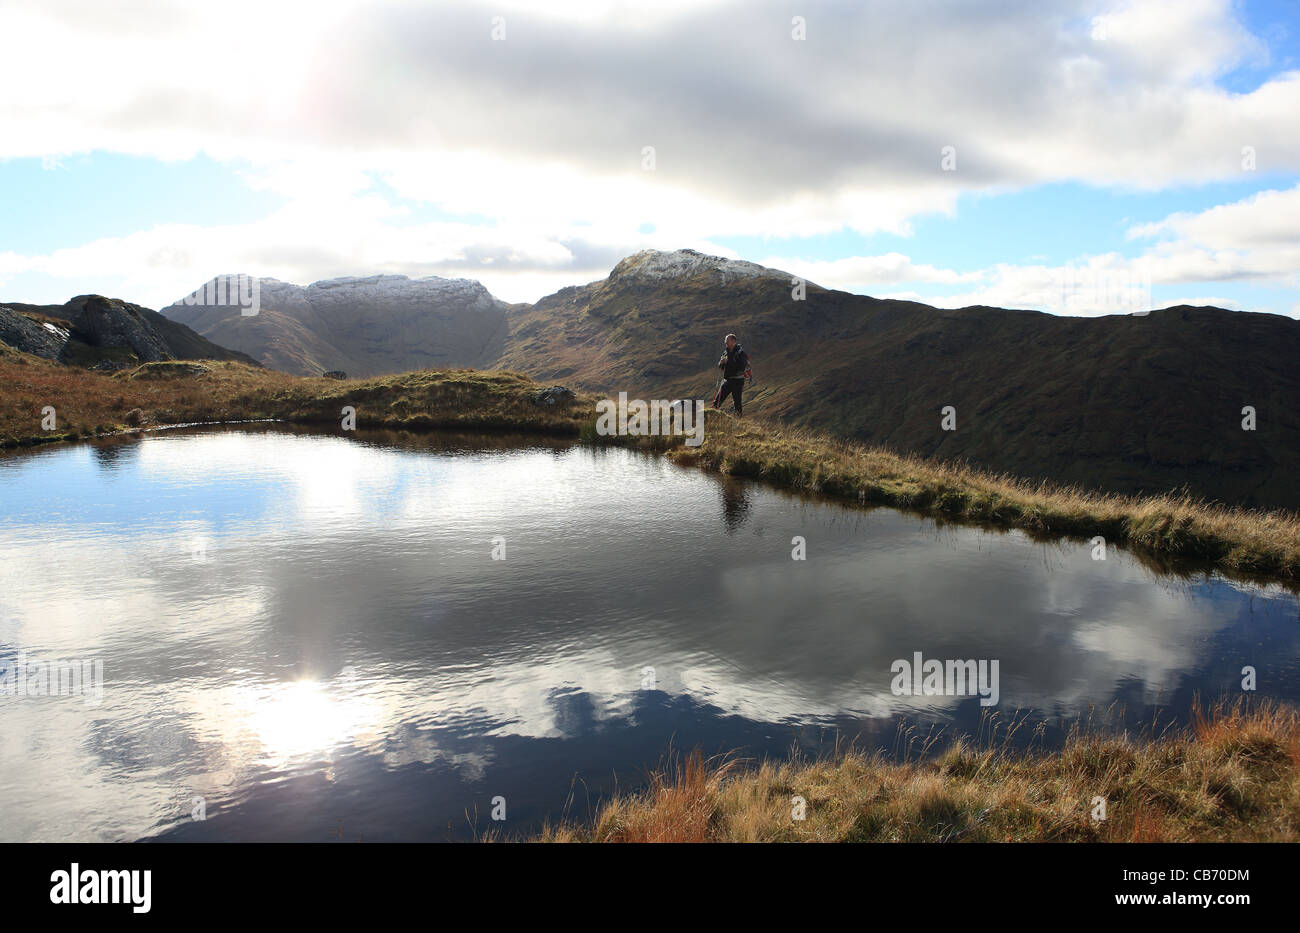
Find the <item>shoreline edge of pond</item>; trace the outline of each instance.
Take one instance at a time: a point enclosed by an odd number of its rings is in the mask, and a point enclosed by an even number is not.
[[[1233,576],[1300,587],[1300,516],[1293,512],[1252,510],[1178,495],[1124,496],[994,474],[963,464],[928,460],[762,419],[738,419],[725,412],[707,411],[702,445],[691,447],[683,436],[600,436],[596,430],[596,397],[581,393],[560,396],[525,375],[501,371],[427,370],[369,379],[305,378],[233,362],[151,363],[110,375],[64,367],[0,346],[0,383],[8,387],[0,401],[0,448],[23,447],[187,424],[273,420],[305,425],[340,425],[344,407],[353,409],[357,426],[415,431],[442,430],[552,434],[597,444],[619,444],[663,453],[673,462],[865,505],[893,507],[943,520],[1023,532],[1040,539],[1069,538],[1127,548],[1162,571],[1175,573],[1211,569]],[[45,429],[48,407],[53,409],[54,428]]]

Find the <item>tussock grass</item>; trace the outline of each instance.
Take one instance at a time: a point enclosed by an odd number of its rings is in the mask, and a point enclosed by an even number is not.
[[[1282,841],[1300,841],[1300,712],[1275,703],[1221,702],[1208,710],[1197,708],[1192,727],[1137,737],[1108,725],[1076,724],[1061,751],[1014,752],[992,732],[981,740],[959,739],[934,756],[907,755],[902,761],[850,750],[828,760],[772,762],[741,770],[732,759],[705,759],[696,752],[653,774],[646,790],[609,799],[586,826],[571,823],[548,827],[535,838],[544,842],[682,841],[703,842]],[[793,797],[806,800],[805,819],[792,819]],[[1106,799],[1105,820],[1093,819],[1096,797]]]
[[[1245,576],[1300,580],[1300,516],[1290,511],[1260,511],[1207,502],[1190,496],[1125,496],[1100,493],[982,471],[965,464],[922,459],[768,421],[741,419],[709,411],[703,445],[689,449],[676,437],[666,454],[678,462],[859,502],[904,508],[945,519],[997,527],[1022,529],[1039,538],[1104,536],[1108,545],[1123,545],[1150,559],[1162,570],[1178,569],[1169,562],[1195,562]]]

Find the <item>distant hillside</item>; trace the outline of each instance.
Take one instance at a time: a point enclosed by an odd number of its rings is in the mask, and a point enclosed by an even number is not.
[[[1186,486],[1199,495],[1258,506],[1300,506],[1300,322],[1274,315],[1180,306],[1139,316],[1080,318],[984,307],[944,310],[913,302],[882,300],[808,285],[805,301],[793,301],[789,274],[688,251],[667,254],[648,251],[623,259],[607,279],[563,290],[510,314],[511,330],[500,366],[601,391],[626,390],[643,398],[708,394],[714,385],[722,335],[734,330],[754,359],[755,381],[750,411],[927,456],[970,461],[987,468],[1121,492],[1155,492]],[[956,408],[957,431],[941,431],[941,408]],[[1241,409],[1248,404],[1256,409],[1257,431],[1243,431]]]
[[[254,363],[252,358],[214,343],[182,324],[169,320],[155,311],[123,301],[96,295],[76,296],[64,305],[37,305],[14,303],[0,305],[0,341],[18,350],[70,365],[110,369],[166,360],[229,360]]]
[[[471,280],[378,275],[366,277],[345,277],[299,286],[267,278],[259,279],[260,309],[257,315],[243,316],[238,306],[181,301],[161,310],[166,317],[187,325],[212,340],[243,351],[268,366],[300,375],[315,375],[338,369],[352,376],[372,376],[416,369],[456,366],[490,368],[501,355],[506,332],[505,303],[494,298],[480,283]],[[203,285],[192,294],[201,298],[209,294]]]
[[[1272,315],[1180,306],[1140,316],[1080,318],[984,307],[945,310],[914,302],[884,300],[808,285],[805,301],[792,300],[790,274],[749,263],[685,251],[644,251],[623,259],[606,279],[561,290],[531,305],[504,305],[475,282],[393,276],[332,280],[303,288],[262,279],[262,313],[242,318],[235,309],[173,305],[164,312],[219,343],[242,350],[268,365],[304,375],[339,368],[359,377],[433,365],[508,369],[598,392],[627,391],[637,398],[711,395],[723,334],[734,330],[753,357],[756,380],[748,395],[749,411],[918,454],[973,462],[986,468],[1120,492],[1161,492],[1185,486],[1198,495],[1256,506],[1300,508],[1300,322]],[[941,408],[956,408],[957,431],[941,430]],[[1243,431],[1241,409],[1256,409],[1257,431]]]

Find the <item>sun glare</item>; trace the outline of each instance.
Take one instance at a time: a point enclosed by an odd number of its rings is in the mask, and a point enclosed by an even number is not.
[[[292,682],[242,691],[240,702],[244,729],[261,745],[261,758],[279,762],[310,756],[325,756],[366,731],[374,721],[375,710],[371,702],[354,694],[348,696],[339,684],[324,684],[310,679]]]

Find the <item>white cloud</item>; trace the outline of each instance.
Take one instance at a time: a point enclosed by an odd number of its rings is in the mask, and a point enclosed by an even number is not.
[[[848,257],[829,261],[810,261],[793,258],[771,257],[757,261],[762,265],[788,271],[825,287],[849,290],[861,290],[877,283],[915,282],[954,283],[981,281],[985,275],[984,271],[963,272],[915,263],[907,256],[896,252],[881,255]]]
[[[959,196],[1065,180],[1141,188],[1242,177],[1241,147],[1254,146],[1261,169],[1300,172],[1300,72],[1280,73],[1247,95],[1221,90],[1212,79],[1267,52],[1236,20],[1229,0],[1156,0],[1103,4],[1066,0],[1003,11],[950,0],[922,5],[807,3],[808,41],[790,39],[790,9],[776,4],[568,2],[542,9],[524,0],[304,4],[241,0],[209,7],[155,0],[132,0],[109,16],[92,0],[14,0],[0,9],[9,80],[0,84],[0,157],[51,156],[97,149],[175,159],[200,153],[252,162],[249,183],[286,196],[287,206],[254,224],[170,226],[82,244],[41,256],[0,254],[0,278],[116,276],[123,294],[145,303],[164,304],[222,269],[299,281],[352,272],[470,275],[509,300],[531,300],[556,287],[604,275],[619,256],[641,247],[716,249],[711,240],[734,234],[802,237],[848,230],[909,235],[915,217],[953,212]],[[1209,281],[1273,275],[1298,268],[1285,211],[1297,207],[1293,191],[1258,209],[1164,221],[1132,234],[1159,238],[1138,264],[1091,256],[1075,264],[1084,271],[1131,270],[1155,281]],[[825,284],[859,287],[905,281],[985,285],[958,298],[1041,307],[1064,273],[1032,266],[952,271],[894,253],[822,263],[778,262]],[[487,222],[420,222],[370,181],[378,177],[402,198]],[[957,171],[940,170],[940,148],[956,147]],[[494,15],[507,17],[507,40],[490,39]],[[642,169],[642,149],[655,146],[655,169]]]
[[[304,5],[245,0],[209,7],[136,0],[114,27],[85,0],[8,3],[0,15],[0,31],[19,40],[8,46],[0,113],[7,128],[0,155],[46,155],[101,148],[173,158],[205,150],[219,156],[301,162],[342,153],[364,154],[373,169],[403,157],[493,156],[516,169],[562,163],[584,181],[616,180],[638,169],[642,145],[657,146],[659,186],[748,209],[803,197],[810,222],[823,210],[841,224],[847,214],[827,210],[836,200],[890,187],[963,189],[1074,177],[1100,183],[1152,185],[1227,177],[1239,171],[1239,146],[1253,144],[1270,166],[1300,168],[1300,74],[1281,74],[1251,95],[1222,92],[1208,79],[1264,53],[1235,19],[1228,0],[1163,0],[1106,8],[1075,0],[998,11],[953,1],[920,5],[811,3],[807,6],[808,40],[792,41],[788,8],[771,3],[567,4],[542,8],[521,1],[364,4],[347,0]],[[434,161],[422,174],[440,195],[490,196],[483,179],[438,176]],[[959,152],[957,173],[939,174],[939,149],[951,143]],[[603,204],[599,185],[576,193],[575,208]],[[491,16],[508,16],[507,40],[491,41]],[[1087,19],[1096,13],[1108,37],[1096,40]],[[850,225],[874,226],[870,215],[851,214]]]
[[[927,303],[946,308],[955,308],[977,305],[1039,310],[1060,314],[1083,316],[1096,316],[1147,310],[1151,309],[1151,282],[1145,277],[1142,269],[1117,254],[1112,253],[1087,257],[1075,262],[1058,266],[999,264],[982,271],[981,278],[985,286],[966,292],[922,299]]]
[[[1111,61],[1123,61],[1125,68],[1154,80],[1169,77],[1183,81],[1194,81],[1217,77],[1231,68],[1248,61],[1259,63],[1267,60],[1267,48],[1231,17],[1229,5],[1219,0],[1130,0],[1094,17],[1089,35],[1108,47]]]
[[[1175,213],[1157,222],[1133,226],[1128,232],[1129,240],[1155,239],[1147,250],[1132,258],[1113,253],[1084,256],[1073,262],[1056,266],[1001,264],[969,274],[965,280],[984,283],[983,287],[960,293],[920,299],[942,307],[955,308],[976,304],[1035,309],[1088,316],[1128,312],[1181,304],[1212,305],[1239,310],[1269,310],[1243,307],[1237,300],[1218,297],[1189,297],[1152,304],[1151,291],[1155,286],[1205,282],[1242,282],[1275,287],[1297,287],[1300,279],[1300,187],[1265,191],[1241,200],[1194,213]],[[900,280],[943,282],[943,277],[920,274]],[[857,260],[840,260],[837,264],[850,269]],[[914,268],[904,256],[899,268]]]
[[[1287,190],[1266,190],[1234,203],[1220,205],[1198,213],[1177,213],[1155,223],[1136,226],[1129,231],[1130,239],[1162,238],[1146,256],[1155,275],[1166,281],[1215,280],[1250,278],[1285,280],[1293,285],[1300,284],[1295,274],[1300,268],[1300,185]]]
[[[213,227],[172,225],[32,257],[0,252],[0,286],[26,272],[55,278],[120,277],[122,293],[151,306],[168,305],[219,270],[248,272],[303,283],[339,274],[383,272],[473,277],[507,301],[531,301],[566,286],[603,278],[621,257],[644,247],[671,249],[685,246],[734,257],[734,252],[680,227],[640,234],[632,224],[607,215],[599,223],[547,222],[542,217],[489,225],[446,221],[411,223],[406,212],[361,185],[365,176],[341,175],[352,180],[329,198],[298,197],[274,214],[250,224]],[[1180,213],[1130,229],[1130,238],[1156,240],[1134,259],[1113,253],[1085,256],[1066,264],[999,264],[983,269],[957,270],[919,263],[899,252],[817,261],[771,255],[758,261],[827,287],[916,300],[951,308],[981,304],[1089,316],[1151,309],[1153,286],[1235,280],[1294,288],[1300,266],[1300,185],[1284,191],[1268,191],[1197,213]],[[971,290],[936,297],[907,292],[885,292],[875,286],[900,283],[971,284]],[[1216,297],[1193,297],[1166,302],[1241,307],[1235,300]]]

